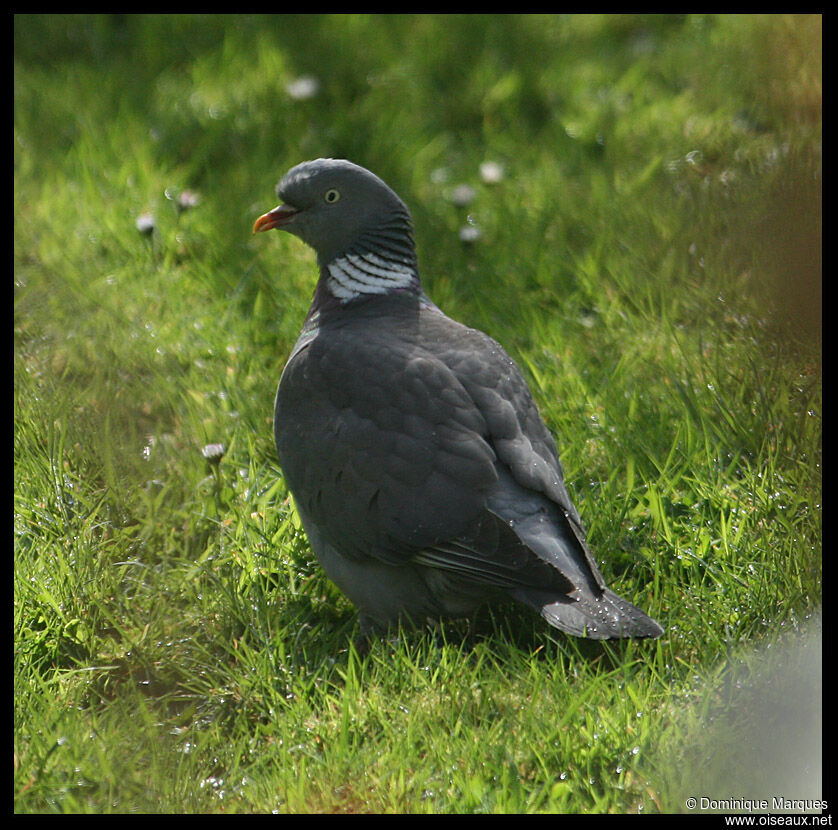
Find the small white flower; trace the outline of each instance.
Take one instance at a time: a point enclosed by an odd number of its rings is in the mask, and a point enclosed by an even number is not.
[[[466,225],[461,228],[459,232],[459,237],[462,242],[470,244],[475,242],[481,235],[479,228],[473,225]]]
[[[483,182],[487,184],[497,184],[503,179],[505,171],[503,167],[499,163],[492,161],[488,161],[480,164],[480,175]]]
[[[313,76],[305,75],[295,79],[286,84],[286,91],[290,97],[296,100],[306,100],[314,97],[320,92],[320,83],[318,79]]]
[[[151,235],[155,228],[155,217],[150,213],[144,213],[137,217],[135,224],[138,231],[146,236]]]
[[[177,204],[180,210],[186,210],[197,206],[200,202],[200,197],[195,191],[185,190],[178,195]]]
[[[466,206],[472,202],[476,195],[474,189],[470,186],[466,184],[456,185],[451,194],[451,200],[456,206],[461,207]]]
[[[218,464],[225,453],[226,449],[224,445],[219,443],[212,443],[204,446],[201,451],[204,458],[209,462],[214,465]]]

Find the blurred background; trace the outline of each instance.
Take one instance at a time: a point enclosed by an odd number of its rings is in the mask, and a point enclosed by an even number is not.
[[[521,238],[540,220],[551,244],[574,251],[609,226],[610,238],[629,246],[643,233],[652,250],[644,253],[649,272],[660,272],[666,241],[648,213],[650,198],[686,214],[709,238],[696,238],[691,260],[676,264],[704,278],[713,256],[722,256],[742,274],[757,258],[781,310],[807,331],[820,331],[820,219],[821,25],[819,16],[551,15],[397,15],[15,16],[16,161],[22,183],[35,159],[48,154],[53,163],[39,171],[42,182],[58,169],[64,176],[93,175],[103,198],[118,198],[113,220],[159,206],[161,197],[151,171],[168,171],[172,187],[200,190],[224,232],[216,244],[241,244],[250,217],[241,217],[242,199],[252,198],[251,214],[271,201],[271,186],[285,170],[301,160],[323,156],[346,157],[375,171],[413,205],[420,231],[432,240],[465,224],[469,212],[480,229]],[[500,172],[513,192],[505,200],[514,214],[487,215],[473,199]],[[614,211],[587,211],[603,189],[610,191]],[[451,196],[459,196],[472,211],[451,211]],[[479,163],[491,165],[481,180]],[[445,279],[429,268],[429,279]]]

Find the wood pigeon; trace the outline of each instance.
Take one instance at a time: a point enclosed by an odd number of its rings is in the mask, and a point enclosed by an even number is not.
[[[608,588],[587,546],[583,524],[567,492],[555,443],[543,422],[520,370],[495,339],[448,318],[428,297],[421,286],[409,209],[387,184],[371,172],[347,160],[319,159],[295,165],[276,186],[281,205],[256,219],[253,233],[279,228],[299,237],[316,251],[320,275],[303,329],[281,376],[275,404],[275,437],[280,464],[312,547],[326,573],[359,610],[362,634],[444,618],[469,616],[484,602],[510,597],[537,610],[552,626],[574,635],[593,638],[658,637],[664,632],[658,623]]]

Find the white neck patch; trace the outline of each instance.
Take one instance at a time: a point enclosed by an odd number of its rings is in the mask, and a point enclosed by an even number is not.
[[[408,264],[386,259],[372,253],[359,254],[348,254],[327,265],[328,274],[327,285],[331,293],[340,300],[348,300],[364,294],[382,294],[414,284],[417,278],[415,268]]]

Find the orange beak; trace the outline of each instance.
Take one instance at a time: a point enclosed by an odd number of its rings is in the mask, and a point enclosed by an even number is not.
[[[280,227],[290,222],[299,211],[295,208],[285,205],[281,205],[266,213],[260,216],[256,221],[253,228],[253,233],[263,232],[278,227]]]

